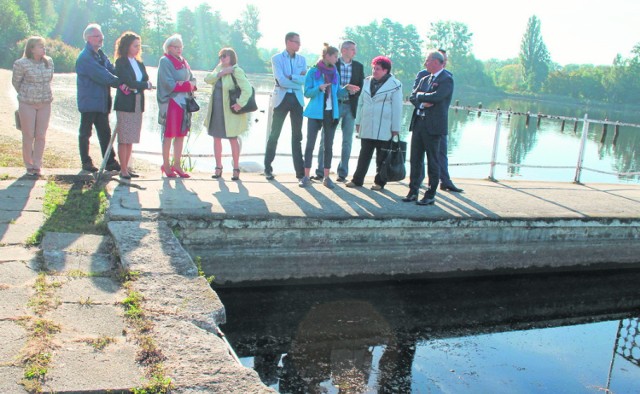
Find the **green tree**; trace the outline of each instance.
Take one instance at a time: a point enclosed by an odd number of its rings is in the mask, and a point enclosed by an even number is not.
[[[167,7],[166,0],[150,0],[147,6],[147,23],[142,32],[142,39],[144,47],[144,52],[145,62],[153,65],[157,65],[159,59],[163,54],[163,45],[165,40],[174,32],[175,26],[171,17],[166,14]]]
[[[423,42],[420,38],[414,25],[404,26],[385,17],[380,23],[373,21],[369,25],[348,27],[344,30],[343,39],[349,38],[357,43],[358,51],[357,59],[364,64],[367,70],[372,59],[377,56],[382,55],[389,57],[393,61],[392,73],[403,82],[403,87],[406,93],[411,90],[416,72],[420,69],[422,62],[422,55],[420,49]]]
[[[469,31],[468,26],[464,23],[452,21],[439,21],[431,24],[428,40],[429,48],[426,50],[437,49],[442,49],[446,50],[449,57],[453,61],[457,58],[467,57],[472,54],[472,39],[473,33]]]
[[[248,4],[245,10],[241,13],[240,26],[243,33],[249,46],[252,47],[257,48],[258,42],[262,36],[259,30],[260,16],[259,9],[254,5]]]
[[[86,0],[54,0],[54,8],[58,18],[55,24],[53,31],[49,36],[58,38],[70,45],[80,48],[84,47],[85,43],[82,34],[90,19],[89,11]]]
[[[28,18],[34,34],[38,34],[45,37],[48,36],[55,26],[57,16],[51,0],[17,0],[17,3],[26,14]]]
[[[534,92],[538,92],[542,86],[548,75],[549,71],[550,56],[541,34],[541,24],[539,19],[534,15],[529,18],[527,28],[522,38],[519,58],[522,66],[525,80],[528,89]]]
[[[197,42],[196,37],[195,18],[194,13],[186,7],[185,7],[178,11],[176,21],[176,30],[182,37],[184,47],[183,54],[190,64],[196,55]]]
[[[10,68],[14,60],[10,51],[18,41],[26,37],[30,31],[27,15],[21,10],[14,0],[0,0],[0,30],[0,66]]]
[[[475,58],[472,52],[472,38],[473,34],[464,23],[452,21],[439,21],[431,24],[431,28],[428,36],[427,51],[435,49],[442,49],[446,51],[448,56],[447,69],[454,73],[457,86],[470,86],[493,89],[495,87],[491,78],[485,74],[483,63]]]

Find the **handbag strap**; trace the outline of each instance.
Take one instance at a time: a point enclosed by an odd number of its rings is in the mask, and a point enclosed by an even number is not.
[[[233,80],[233,81],[235,88],[239,88],[238,83],[237,85],[237,81],[233,73],[230,74]]]

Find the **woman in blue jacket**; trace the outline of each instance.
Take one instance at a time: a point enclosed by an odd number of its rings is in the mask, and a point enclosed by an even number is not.
[[[307,139],[304,161],[304,176],[299,182],[299,187],[305,187],[311,183],[309,176],[312,165],[313,153],[318,133],[323,128],[324,138],[324,172],[323,185],[331,189],[335,186],[329,175],[331,165],[333,140],[335,131],[339,118],[339,109],[338,96],[344,96],[348,94],[345,88],[339,86],[339,76],[335,65],[338,60],[338,49],[325,43],[321,59],[306,74],[304,90],[304,96],[311,99],[302,114],[308,118]]]

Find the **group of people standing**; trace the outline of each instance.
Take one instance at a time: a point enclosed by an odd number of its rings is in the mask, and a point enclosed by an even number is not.
[[[77,103],[80,114],[79,151],[83,171],[98,172],[89,153],[89,142],[95,127],[107,171],[118,171],[121,179],[129,179],[140,176],[130,168],[133,143],[139,143],[145,106],[144,90],[156,88],[151,81],[141,58],[141,37],[132,31],[124,32],[116,41],[113,65],[103,51],[104,36],[99,24],[89,24],[82,33],[86,44],[76,60],[77,90]],[[28,175],[39,176],[53,97],[51,88],[54,66],[51,58],[46,55],[45,38],[35,36],[27,39],[23,56],[14,62],[12,83],[18,93],[20,129],[23,135],[23,159]],[[176,34],[168,38],[163,45],[164,54],[159,61],[157,85],[158,121],[162,126],[162,174],[170,178],[191,176],[181,168],[184,138],[191,128],[191,114],[186,105],[197,89],[196,81],[186,59],[182,56],[183,42],[180,35]],[[232,108],[238,110],[248,102],[251,86],[243,70],[237,66],[237,55],[232,48],[223,48],[219,54],[219,65],[204,79],[214,87],[205,124],[213,137],[216,168],[213,178],[221,177],[221,138],[228,138],[231,143],[234,168],[232,180],[239,180],[239,143],[236,137],[248,129],[247,115],[232,113]],[[118,137],[117,160],[115,151],[107,152],[112,135],[109,120],[112,104],[116,113],[115,133]],[[236,84],[242,88],[242,93],[235,104],[231,107],[228,91]],[[116,88],[115,99],[112,103],[111,88]]]
[[[320,60],[307,71],[306,59],[297,53],[300,47],[300,37],[296,32],[285,35],[285,50],[271,58],[275,81],[273,118],[264,160],[264,174],[267,180],[274,179],[272,164],[281,130],[287,115],[290,116],[292,133],[291,148],[294,168],[300,187],[307,187],[314,181],[321,181],[325,187],[334,188],[335,184],[329,177],[333,154],[332,150],[336,127],[342,122],[342,150],[336,180],[351,188],[362,187],[374,153],[376,153],[376,175],[371,190],[383,190],[386,184],[379,173],[391,141],[399,136],[402,123],[403,96],[401,82],[391,73],[392,61],[383,55],[372,59],[372,75],[365,78],[363,65],[355,60],[356,44],[349,40],[343,42],[339,49],[325,44]],[[446,59],[444,51],[429,52],[424,69],[418,73],[410,100],[414,107],[410,129],[413,133],[411,147],[410,191],[402,201],[426,205],[433,205],[439,182],[442,190],[463,192],[452,183],[448,174],[447,153],[448,111],[453,92],[453,75],[445,69]],[[361,143],[357,166],[351,181],[347,181],[354,126]],[[427,158],[429,185],[422,199],[418,200],[419,189],[425,177],[424,160],[425,154]],[[322,137],[317,155],[318,167],[313,177],[311,171],[315,144],[320,130]],[[303,158],[302,143],[302,117],[308,117],[306,145]],[[304,97],[310,99],[304,108]]]
[[[297,53],[301,45],[299,34],[291,32],[285,36],[285,50],[271,57],[275,81],[272,122],[264,159],[264,175],[269,181],[275,178],[272,165],[284,120],[289,114],[292,130],[291,147],[294,169],[300,187],[307,187],[315,180],[332,189],[336,186],[330,177],[336,128],[342,122],[342,146],[336,180],[352,188],[361,187],[375,151],[377,172],[371,190],[383,190],[386,184],[378,173],[391,140],[398,137],[402,123],[402,83],[391,73],[392,61],[383,55],[372,59],[372,75],[365,78],[364,66],[355,59],[356,43],[346,39],[338,49],[325,43],[320,60],[307,70],[306,58]],[[183,42],[180,35],[173,35],[164,42],[164,54],[159,61],[157,87],[151,83],[141,56],[141,37],[133,32],[125,32],[116,40],[115,67],[102,50],[104,36],[99,25],[90,23],[82,33],[86,43],[76,62],[78,108],[80,112],[79,148],[83,171],[98,171],[89,155],[89,140],[95,125],[107,170],[118,171],[121,178],[128,179],[139,176],[130,167],[133,144],[140,141],[145,90],[157,88],[158,122],[162,125],[163,135],[161,173],[167,177],[190,177],[181,167],[183,142],[191,127],[191,114],[188,105],[198,86],[186,59],[182,56]],[[448,110],[453,90],[453,75],[445,69],[446,53],[435,51],[428,54],[424,69],[417,75],[410,101],[414,106],[410,129],[413,133],[411,144],[410,192],[402,201],[426,205],[433,204],[439,181],[441,189],[461,193],[448,176],[446,153]],[[23,157],[28,174],[38,175],[42,164],[42,153],[51,110],[53,63],[45,53],[45,40],[39,36],[27,39],[23,57],[14,63],[13,85],[18,92],[19,110],[23,136]],[[240,178],[239,160],[240,144],[237,137],[248,129],[248,115],[237,113],[249,100],[252,89],[244,71],[238,66],[237,53],[231,48],[222,48],[218,54],[218,65],[204,79],[213,87],[205,125],[214,142],[215,169],[212,178],[222,178],[222,139],[229,139],[233,165],[232,181]],[[111,108],[111,88],[117,89],[113,107],[116,112],[119,164],[114,151],[107,152],[111,136],[108,116]],[[354,127],[362,145],[352,180],[347,181]],[[422,199],[418,200],[419,189],[425,177],[424,160],[427,156],[428,187]],[[321,135],[317,156],[318,166],[315,175],[311,174],[315,145]],[[242,93],[232,106],[229,92],[238,85]],[[307,118],[306,146],[303,157],[302,142],[303,117]]]

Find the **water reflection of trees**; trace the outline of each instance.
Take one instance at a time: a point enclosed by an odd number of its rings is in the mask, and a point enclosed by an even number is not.
[[[227,322],[222,329],[240,358],[253,357],[255,369],[266,384],[279,385],[279,391],[285,393],[310,393],[321,392],[330,386],[339,387],[341,393],[356,392],[404,393],[412,390],[418,382],[412,372],[425,366],[415,365],[416,349],[430,340],[535,328],[544,328],[618,319],[639,307],[636,286],[640,273],[609,271],[595,274],[577,273],[566,275],[518,276],[506,278],[480,278],[472,280],[393,283],[359,285],[228,289],[219,293],[227,311]]]
[[[528,127],[526,124],[526,117],[522,116],[515,116],[510,119],[508,123],[509,127],[509,134],[507,138],[507,159],[509,163],[518,164],[522,164],[526,156],[533,148],[536,144],[537,140],[537,129],[535,119],[530,120]],[[510,165],[507,169],[507,173],[511,176],[520,175],[520,167]]]

